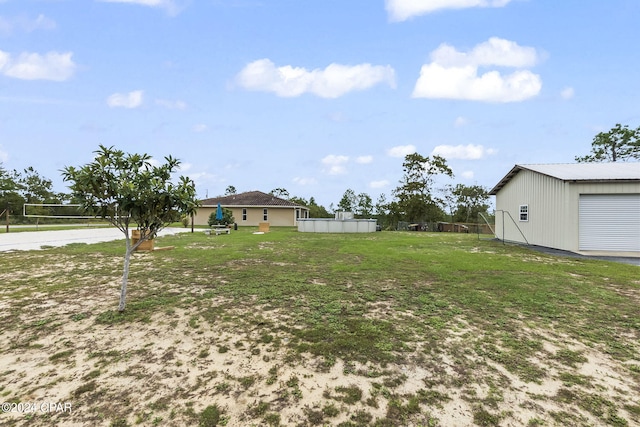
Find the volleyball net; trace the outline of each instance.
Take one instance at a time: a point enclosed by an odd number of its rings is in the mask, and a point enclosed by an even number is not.
[[[80,204],[41,204],[25,203],[23,206],[23,210],[22,215],[27,218],[41,218],[64,219],[95,219],[100,218],[96,215],[90,215],[84,210]]]

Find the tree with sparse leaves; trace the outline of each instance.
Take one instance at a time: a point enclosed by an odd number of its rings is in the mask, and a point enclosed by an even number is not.
[[[489,208],[488,199],[489,201],[489,195],[488,191],[485,187],[477,185],[469,186],[462,184],[458,184],[451,190],[456,206],[455,213],[453,217],[453,221],[469,222],[476,219],[479,213],[486,213]]]
[[[182,175],[175,184],[172,180],[172,174],[177,171],[180,161],[170,156],[164,158],[166,163],[155,167],[150,163],[151,157],[146,154],[127,154],[120,150],[100,145],[92,162],[78,168],[67,166],[62,171],[64,181],[69,182],[74,200],[78,201],[89,214],[102,217],[123,232],[126,242],[119,311],[124,311],[125,306],[130,260],[133,251],[143,242],[155,238],[158,232],[172,222],[179,220],[182,214],[193,215],[198,206],[194,181]],[[129,236],[129,229],[134,223],[141,234],[139,241],[133,245]]]
[[[592,144],[591,153],[587,155],[574,157],[577,162],[604,162],[631,161],[640,159],[640,126],[636,129],[631,129],[626,125],[616,124],[610,131],[598,133],[593,139]]]
[[[403,167],[404,174],[399,186],[393,192],[397,200],[397,206],[401,211],[405,219],[409,221],[416,221],[437,220],[444,215],[443,209],[444,201],[436,195],[433,188],[437,175],[444,175],[453,178],[453,173],[447,164],[446,159],[437,155],[430,157],[414,153],[405,156]]]
[[[276,197],[288,200],[290,199],[290,195],[288,191],[284,188],[276,188],[272,190],[271,190],[270,194]]]
[[[362,218],[368,218],[372,216],[373,210],[373,202],[371,197],[366,193],[361,193],[357,195],[356,212],[357,215]]]
[[[357,204],[357,197],[353,189],[347,189],[343,195],[338,205],[338,210],[345,212],[354,212]]]

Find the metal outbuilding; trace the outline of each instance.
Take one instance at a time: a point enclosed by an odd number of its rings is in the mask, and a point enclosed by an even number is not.
[[[496,222],[495,235],[501,240],[518,242],[581,253],[640,257],[640,162],[619,163],[545,164],[515,165],[489,193],[496,196]]]

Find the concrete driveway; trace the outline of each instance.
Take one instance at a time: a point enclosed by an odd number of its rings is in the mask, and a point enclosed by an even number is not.
[[[73,243],[84,243],[89,244],[117,240],[124,240],[124,236],[121,231],[113,227],[102,227],[100,228],[70,229],[49,231],[25,231],[0,234],[0,252],[19,250],[40,250],[44,246],[54,247],[63,246]],[[190,231],[190,228],[165,228],[159,234],[159,236],[171,235],[177,233]]]

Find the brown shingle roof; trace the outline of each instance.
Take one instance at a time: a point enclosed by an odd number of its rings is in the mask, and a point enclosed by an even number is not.
[[[302,205],[258,191],[252,191],[248,192],[219,197],[205,199],[201,201],[203,206],[217,206],[218,203],[224,207],[237,206],[266,206],[289,207],[304,207]]]

